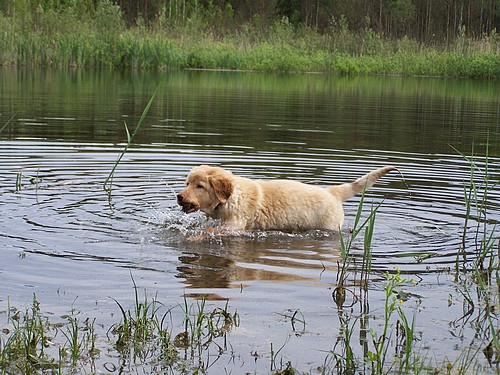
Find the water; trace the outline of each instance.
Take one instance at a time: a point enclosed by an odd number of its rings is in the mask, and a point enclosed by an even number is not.
[[[339,236],[314,231],[306,234],[250,233],[198,243],[187,239],[214,222],[207,222],[201,214],[184,215],[175,203],[175,194],[183,187],[186,174],[196,164],[221,165],[239,175],[255,178],[288,178],[324,186],[351,181],[373,169],[389,164],[399,167],[405,178],[393,172],[381,179],[365,198],[365,216],[370,204],[382,203],[377,213],[373,246],[373,273],[369,291],[371,327],[379,331],[383,312],[383,272],[397,269],[419,281],[408,304],[408,312],[418,305],[417,328],[422,348],[439,364],[446,358],[456,358],[471,341],[473,328],[460,320],[464,313],[464,299],[452,277],[464,221],[464,183],[470,179],[470,165],[460,154],[485,156],[488,143],[489,168],[497,182],[500,159],[500,86],[499,82],[395,77],[342,77],[323,75],[278,75],[226,72],[176,72],[156,73],[1,69],[0,74],[0,127],[14,117],[0,135],[0,255],[0,305],[5,312],[8,301],[15,306],[29,305],[35,292],[45,311],[57,317],[75,307],[107,326],[116,322],[119,311],[112,297],[126,307],[134,301],[133,280],[164,303],[176,305],[185,298],[208,298],[212,307],[227,301],[240,314],[241,324],[228,337],[236,356],[226,354],[210,368],[215,374],[222,371],[267,373],[271,370],[270,343],[277,349],[286,342],[278,357],[305,372],[324,364],[326,352],[333,349],[340,331],[339,313],[332,297],[341,263]],[[154,90],[159,89],[145,122],[116,170],[111,197],[101,187],[127,140],[124,122],[132,131]],[[490,190],[488,216],[492,225],[499,220],[500,194],[497,187]],[[345,233],[352,226],[360,197],[346,203]],[[298,331],[289,316],[298,310],[307,324]],[[103,353],[97,366],[104,371],[103,363],[114,359]],[[361,306],[353,300],[352,315],[359,315]],[[362,251],[361,239],[353,246],[358,258]],[[484,157],[476,163],[484,168]],[[474,257],[470,241],[469,257]]]

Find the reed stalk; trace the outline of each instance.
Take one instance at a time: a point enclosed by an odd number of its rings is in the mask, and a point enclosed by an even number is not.
[[[15,112],[17,113],[14,113],[10,119],[0,128],[0,135],[6,127],[10,124],[17,114],[19,112]]]
[[[363,230],[365,230],[363,244],[363,256],[361,272],[361,284],[366,286],[369,272],[371,271],[371,244],[373,237],[373,233],[375,222],[375,216],[382,203],[376,205],[372,205],[368,217],[361,221],[362,217],[365,195],[363,194],[359,202],[353,225],[350,234],[346,239],[341,231],[340,234],[340,240],[342,263],[339,267],[339,272],[337,276],[337,286],[334,290],[333,295],[335,301],[340,308],[343,305],[346,297],[346,291],[345,284],[350,272],[351,264],[353,260],[351,252],[353,244]]]
[[[391,319],[395,312],[400,316],[400,323],[403,327],[404,334],[403,338],[404,342],[403,358],[400,364],[400,371],[405,374],[410,366],[410,359],[412,355],[414,336],[415,313],[410,323],[403,310],[402,305],[406,299],[406,293],[401,290],[402,287],[409,284],[416,284],[412,279],[405,279],[401,277],[399,269],[397,269],[395,274],[386,273],[386,281],[384,287],[385,294],[383,326],[380,336],[372,328],[370,331],[374,350],[367,353],[367,358],[374,363],[373,372],[376,374],[383,374],[386,370],[386,362],[388,358],[388,349],[391,344],[392,330],[390,332],[391,323]]]
[[[122,159],[125,154],[132,143],[135,136],[141,128],[153,102],[157,92],[156,89],[144,109],[141,116],[132,133],[129,132],[128,125],[124,122],[127,138],[127,144],[119,155],[112,168],[109,174],[105,180],[103,186],[103,188],[110,196],[112,191],[112,185],[115,171]]]
[[[495,251],[500,237],[497,233],[497,223],[489,221],[488,211],[489,205],[489,193],[497,185],[492,180],[489,165],[489,142],[487,142],[484,159],[484,168],[479,166],[478,158],[474,152],[474,145],[470,157],[465,155],[453,147],[451,147],[465,159],[469,164],[469,179],[467,184],[464,184],[464,197],[465,209],[464,222],[462,227],[461,242],[461,246],[457,254],[456,267],[455,265],[456,274],[460,271],[464,271],[468,268],[473,270],[476,268],[482,271],[492,272],[498,263],[498,252]],[[469,253],[474,255],[473,259],[468,260],[467,256]],[[458,260],[461,254],[461,262]]]

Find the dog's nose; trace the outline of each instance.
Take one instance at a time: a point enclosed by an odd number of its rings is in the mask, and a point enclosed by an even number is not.
[[[183,195],[179,193],[178,195],[177,193],[177,201],[180,203],[182,203],[184,198],[183,199]]]

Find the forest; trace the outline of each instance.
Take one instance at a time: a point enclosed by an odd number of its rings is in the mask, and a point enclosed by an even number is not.
[[[449,42],[462,33],[466,33],[469,37],[480,37],[500,28],[500,1],[496,0],[327,0],[254,0],[228,1],[220,0],[208,1],[186,0],[117,0],[129,23],[133,23],[141,15],[148,23],[164,11],[170,19],[182,22],[194,15],[205,14],[219,14],[226,22],[224,26],[235,27],[256,17],[264,22],[285,17],[294,27],[305,26],[320,32],[327,30],[332,24],[344,22],[353,33],[368,28],[386,37],[399,38],[404,36],[424,42]]]
[[[463,34],[476,39],[500,30],[500,0],[320,0],[139,0],[117,0],[113,2],[121,8],[124,21],[130,26],[142,22],[149,24],[157,21],[162,17],[172,23],[183,24],[194,18],[201,18],[216,31],[221,32],[225,29],[233,30],[244,24],[257,19],[261,25],[271,24],[273,20],[286,18],[294,27],[307,27],[321,33],[336,24],[343,23],[354,33],[369,27],[376,33],[389,38],[400,38],[404,36],[426,43],[448,43]],[[1,11],[9,15],[24,13],[35,15],[46,12],[62,12],[72,10],[92,19],[100,0],[1,0]]]

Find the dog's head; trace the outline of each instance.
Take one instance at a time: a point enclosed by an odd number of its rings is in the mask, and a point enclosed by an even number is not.
[[[205,165],[201,165],[192,169],[188,175],[186,183],[186,188],[177,195],[177,202],[185,213],[191,213],[199,210],[210,216],[214,213],[215,208],[220,204],[226,202],[232,194],[234,189],[234,177],[231,172],[218,167],[212,167]]]

